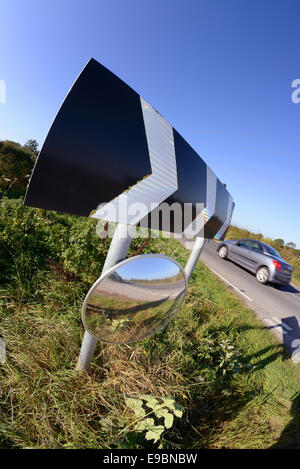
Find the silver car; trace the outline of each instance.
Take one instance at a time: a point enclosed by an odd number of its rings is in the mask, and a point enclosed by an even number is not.
[[[217,249],[219,257],[223,259],[229,259],[233,261],[256,275],[256,278],[260,283],[265,284],[269,282],[281,285],[286,285],[290,283],[293,270],[293,267],[282,259],[279,253],[273,248],[262,242],[251,239],[241,239],[239,240],[227,240],[221,243]]]

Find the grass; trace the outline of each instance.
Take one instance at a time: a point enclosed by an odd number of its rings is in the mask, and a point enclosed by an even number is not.
[[[1,292],[1,332],[7,343],[8,362],[0,368],[1,403],[0,408],[0,447],[42,448],[91,446],[99,448],[120,447],[149,447],[150,443],[130,427],[135,418],[126,404],[125,397],[135,397],[140,393],[162,397],[173,395],[176,401],[184,406],[184,417],[176,420],[172,429],[164,432],[163,447],[208,448],[266,448],[276,444],[292,444],[286,428],[291,426],[293,436],[299,427],[298,418],[291,415],[299,385],[299,370],[269,332],[255,319],[254,314],[199,262],[190,284],[189,293],[182,310],[162,333],[138,343],[129,345],[99,345],[89,374],[74,370],[83,333],[79,311],[84,292],[79,281],[67,281],[56,272],[45,272],[41,279],[40,288],[33,300],[23,303],[14,299],[5,288]],[[153,243],[153,250],[171,255],[184,264],[188,253],[174,240],[164,241],[158,240]]]
[[[151,302],[143,301],[145,302],[131,302],[127,301],[123,302],[101,296],[97,294],[92,295],[90,301],[87,305],[85,315],[85,322],[87,329],[97,337],[103,340],[116,343],[125,342],[131,342],[148,336],[149,334],[162,328],[166,322],[168,318],[172,316],[173,311],[176,306],[177,302],[163,299],[159,301]],[[102,307],[96,305],[98,304],[102,304]]]
[[[91,220],[75,218],[22,207],[20,201],[6,200],[0,206],[0,255],[3,262],[0,292],[0,331],[7,348],[7,364],[0,364],[0,448],[56,448],[79,447],[110,448],[156,448],[159,444],[166,448],[246,448],[297,447],[300,424],[298,391],[300,374],[299,365],[293,363],[281,345],[255,317],[252,311],[201,263],[198,264],[189,284],[189,291],[183,306],[164,331],[139,342],[126,345],[99,344],[89,373],[76,371],[75,367],[83,334],[80,311],[85,294],[100,272],[110,242],[102,243],[95,234],[95,223]],[[141,395],[165,398],[171,395],[184,408],[183,417],[176,416],[170,428],[163,426],[163,418],[152,414],[138,422],[133,407]],[[157,252],[172,256],[184,266],[189,254],[176,240],[153,239],[144,252]],[[158,442],[146,439],[146,426],[151,419],[154,430],[159,424],[162,432]],[[141,240],[134,240],[129,255],[137,254]]]

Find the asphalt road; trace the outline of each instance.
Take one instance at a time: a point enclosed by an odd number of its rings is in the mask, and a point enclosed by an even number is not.
[[[247,306],[253,309],[258,317],[293,353],[293,361],[300,361],[300,289],[293,285],[285,286],[262,285],[257,282],[255,276],[231,261],[219,259],[216,249],[218,244],[211,240],[204,246],[200,259],[213,272],[238,295],[243,299]],[[190,244],[185,247],[190,247]]]
[[[173,284],[153,285],[133,284],[135,283],[112,281],[107,277],[99,283],[94,292],[109,298],[116,298],[121,296],[128,301],[159,301],[169,299],[175,299],[182,293],[185,288],[185,284],[184,280]]]

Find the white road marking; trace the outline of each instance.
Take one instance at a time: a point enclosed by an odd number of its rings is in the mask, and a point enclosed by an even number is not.
[[[246,298],[249,302],[252,302],[252,299],[250,298],[234,285],[227,280],[219,274],[213,269],[206,264],[205,264],[210,270],[233,288],[240,294]]]
[[[273,320],[277,323],[283,326],[286,330],[290,331],[294,330],[291,327],[286,324],[281,320],[275,317],[272,317]]]
[[[279,324],[271,319],[266,318],[262,320],[268,324],[273,328],[274,328],[274,331],[277,332],[281,335],[287,334],[287,333],[283,328],[281,323]],[[281,327],[281,330],[277,329],[275,329],[279,327]],[[274,321],[275,323],[277,325],[274,325]]]
[[[300,340],[298,339],[294,339],[291,346],[293,347],[291,348],[296,348],[296,349],[292,354],[292,361],[295,363],[299,363],[300,361]]]

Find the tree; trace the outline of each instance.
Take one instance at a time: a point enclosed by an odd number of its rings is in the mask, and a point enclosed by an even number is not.
[[[31,152],[34,156],[35,157],[37,157],[38,153],[38,142],[34,139],[30,139],[25,143],[24,148]]]
[[[287,245],[285,246],[295,249],[296,248],[296,244],[293,242],[289,242],[285,244]]]
[[[275,239],[274,241],[274,245],[275,244],[278,246],[283,247],[285,243],[283,239],[277,238],[279,239]]]
[[[10,190],[8,189],[18,190],[25,189],[26,187],[34,164],[31,151],[23,147],[18,143],[6,140],[8,141],[0,141],[0,190]]]

